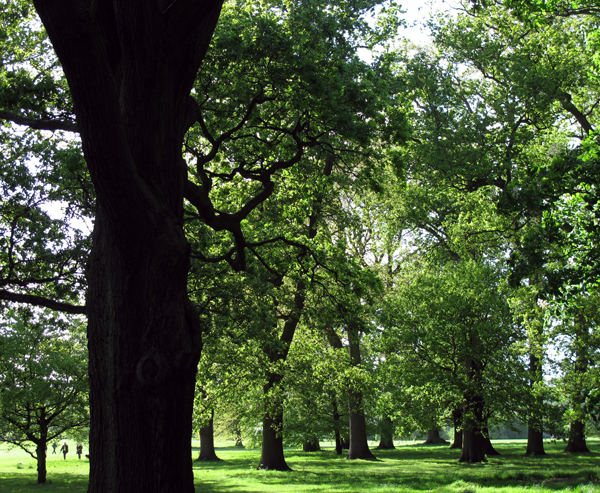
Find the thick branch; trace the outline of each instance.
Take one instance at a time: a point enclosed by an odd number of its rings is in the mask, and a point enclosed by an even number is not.
[[[16,113],[13,113],[8,111],[0,110],[0,119],[6,120],[19,125],[29,126],[27,127],[38,130],[47,130],[51,131],[62,130],[72,132],[80,132],[76,123],[68,120],[50,119],[47,120],[25,117]]]
[[[61,302],[35,295],[22,294],[18,293],[13,293],[6,290],[0,290],[0,300],[10,301],[29,304],[31,305],[49,308],[53,310],[65,313],[78,314],[86,314],[86,306],[77,305]]]

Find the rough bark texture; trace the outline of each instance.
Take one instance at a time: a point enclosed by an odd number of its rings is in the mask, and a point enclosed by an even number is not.
[[[576,421],[570,425],[570,433],[566,449],[565,447],[565,452],[574,453],[589,452],[586,442],[584,430],[585,430],[585,424],[580,421]]]
[[[363,397],[362,392],[349,389],[349,393],[350,430],[348,459],[359,459],[376,460],[375,456],[370,450],[368,444],[366,426],[366,422],[363,405]],[[351,364],[357,366],[361,363],[359,340],[358,332],[351,329],[348,330],[349,339],[349,348]]]
[[[321,450],[320,443],[318,438],[313,438],[312,440],[304,442],[303,445],[303,451],[306,452],[316,452]]]
[[[221,7],[221,1],[130,1],[35,0],[35,4],[60,60],[70,86],[86,161],[96,191],[97,205],[88,275],[87,313],[90,360],[90,493],[194,492],[190,440],[196,367],[201,351],[200,327],[186,291],[190,252],[183,233],[183,195],[186,171],[181,154],[183,139],[189,125],[188,100],[192,85],[213,33]]]
[[[438,429],[433,429],[428,431],[427,438],[425,442],[424,441],[424,445],[444,445],[449,444],[449,442],[441,437]]]
[[[214,409],[211,413],[211,416],[207,425],[201,428],[200,433],[200,453],[196,461],[219,461],[221,460],[216,454],[214,443],[214,428],[213,424],[214,420]]]
[[[394,423],[390,417],[385,417],[382,421],[380,425],[380,442],[377,449],[382,450],[390,450],[395,448],[393,441],[394,429]]]

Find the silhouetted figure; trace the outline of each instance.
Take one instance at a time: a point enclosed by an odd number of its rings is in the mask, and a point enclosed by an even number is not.
[[[79,459],[81,459],[82,451],[83,453],[83,448],[82,444],[77,444],[76,451],[77,454]]]
[[[63,446],[61,447],[60,452],[64,454],[63,455],[64,460],[66,460],[66,456],[68,452],[68,447],[67,442],[64,442]]]

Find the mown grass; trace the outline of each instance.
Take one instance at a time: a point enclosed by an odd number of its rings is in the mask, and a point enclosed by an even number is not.
[[[550,455],[543,457],[526,457],[524,441],[494,441],[494,445],[502,455],[490,458],[487,464],[470,465],[457,463],[459,452],[446,447],[426,446],[404,442],[394,451],[376,451],[379,461],[347,461],[329,448],[317,453],[306,453],[292,449],[286,450],[286,458],[293,472],[256,471],[260,450],[244,450],[221,443],[216,452],[224,461],[207,463],[193,463],[197,492],[218,493],[224,492],[247,493],[261,492],[284,493],[308,492],[349,493],[392,493],[437,491],[450,493],[495,492],[509,493],[526,491],[547,492],[600,493],[600,442],[593,440],[589,442],[591,454],[563,454],[564,443],[546,443],[546,450]],[[71,453],[65,462],[60,455],[48,455],[48,477],[50,484],[36,485],[36,466],[34,460],[21,451],[15,450],[7,452],[5,447],[0,446],[0,493],[71,492],[83,493],[87,490],[88,460],[79,460]]]

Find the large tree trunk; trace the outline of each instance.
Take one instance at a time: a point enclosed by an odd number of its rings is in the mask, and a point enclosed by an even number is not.
[[[45,484],[47,479],[46,454],[47,450],[47,444],[45,440],[40,440],[36,445],[37,469],[37,484]]]
[[[394,423],[390,417],[385,417],[380,424],[380,442],[377,449],[382,450],[390,450],[395,448],[393,441],[394,429]]]
[[[569,437],[565,452],[574,453],[589,452],[586,442],[584,430],[585,430],[585,424],[581,421],[576,421],[573,423],[571,423]]]
[[[485,454],[485,445],[484,436],[482,430],[484,423],[483,417],[484,407],[483,399],[478,391],[481,384],[481,364],[476,358],[469,358],[466,362],[467,383],[468,387],[465,393],[465,402],[463,416],[463,438],[461,454],[458,462],[465,462],[476,463],[486,461]],[[473,347],[477,349],[478,341],[477,337],[473,337]]]
[[[454,409],[452,412],[453,428],[454,431],[453,442],[449,448],[452,449],[462,448],[462,439],[463,441],[462,432],[462,410],[458,409]]]
[[[216,454],[214,443],[214,410],[211,410],[211,416],[207,425],[200,429],[200,453],[196,461],[219,461],[221,460]]]
[[[531,455],[546,455],[544,448],[543,441],[543,432],[536,430],[533,425],[528,425],[527,436],[527,441],[526,454]]]
[[[262,443],[261,457],[259,462],[258,469],[284,471],[291,471],[285,460],[283,446],[283,403],[272,401],[265,403],[265,412],[263,418]],[[278,375],[271,375],[264,389],[265,396],[268,396],[269,392],[282,378]]]
[[[97,201],[91,257],[87,271],[89,289],[87,295],[91,424],[89,493],[194,492],[191,452],[192,412],[196,368],[201,348],[199,321],[186,294],[190,251],[183,232],[183,191],[187,175],[181,153],[184,135],[190,122],[188,100],[195,76],[208,46],[220,11],[221,1],[175,2],[103,1],[81,2],[77,0],[35,0],[35,4],[60,60],[70,86],[85,157],[95,189]]]
[[[425,442],[424,441],[424,445],[447,445],[449,442],[444,439],[440,437],[439,429],[433,429],[428,431],[427,438]]]
[[[362,392],[349,389],[349,396],[350,427],[349,450],[347,459],[360,459],[375,460],[376,458],[369,448],[367,439],[366,422],[363,405],[363,397]],[[358,330],[348,329],[349,341],[349,348],[351,364],[357,367],[361,362]]]

